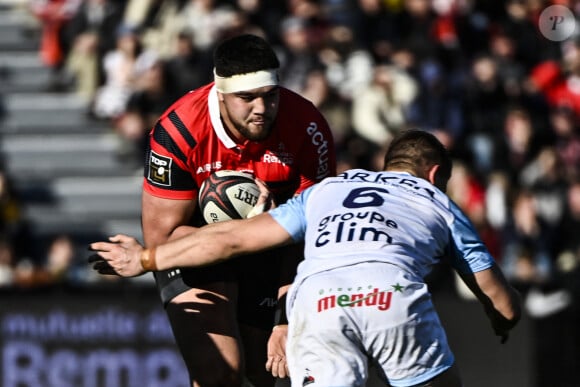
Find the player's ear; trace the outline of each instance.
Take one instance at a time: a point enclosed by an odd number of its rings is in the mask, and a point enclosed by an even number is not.
[[[440,171],[440,166],[439,164],[435,164],[430,167],[429,167],[427,175],[428,177],[428,181],[444,192],[446,192],[447,182],[447,178],[443,177]]]

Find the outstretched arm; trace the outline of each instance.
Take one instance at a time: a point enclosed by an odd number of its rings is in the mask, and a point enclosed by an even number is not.
[[[117,274],[127,278],[140,275],[147,271],[164,270],[177,267],[192,267],[210,265],[239,255],[256,252],[274,247],[292,243],[292,239],[286,230],[281,227],[267,212],[249,219],[227,221],[208,225],[193,231],[189,234],[161,245],[145,249],[134,238],[120,234],[110,238],[108,242],[96,242],[91,244],[90,248],[98,253],[91,258],[95,264],[94,268],[102,274]]]
[[[491,268],[472,274],[460,274],[462,279],[475,295],[482,304],[487,315],[496,334],[502,338],[502,343],[506,341],[508,337],[508,333],[517,323],[521,317],[521,301],[519,293],[509,284],[499,267],[495,264]]]

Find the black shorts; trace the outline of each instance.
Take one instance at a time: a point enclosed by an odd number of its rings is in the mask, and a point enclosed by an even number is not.
[[[285,256],[280,249],[274,249],[257,255],[237,257],[222,263],[201,268],[192,268],[155,272],[156,283],[164,306],[168,304],[173,298],[191,288],[203,287],[203,285],[215,282],[238,282],[238,301],[237,310],[239,322],[263,329],[270,329],[273,325],[279,287],[283,285],[280,275],[281,262]]]

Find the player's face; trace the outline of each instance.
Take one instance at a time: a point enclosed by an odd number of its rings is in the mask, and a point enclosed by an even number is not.
[[[247,139],[253,141],[261,141],[268,137],[278,112],[279,104],[279,88],[276,86],[268,86],[246,91],[225,94],[219,93],[221,114],[223,120],[228,128],[238,140],[242,140]]]

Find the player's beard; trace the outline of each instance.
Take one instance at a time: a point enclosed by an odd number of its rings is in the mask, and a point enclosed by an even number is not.
[[[248,140],[257,142],[265,140],[270,134],[272,130],[273,126],[273,120],[264,117],[263,123],[257,125],[250,121],[242,123],[238,122],[233,122],[234,125],[237,131],[244,136]]]

